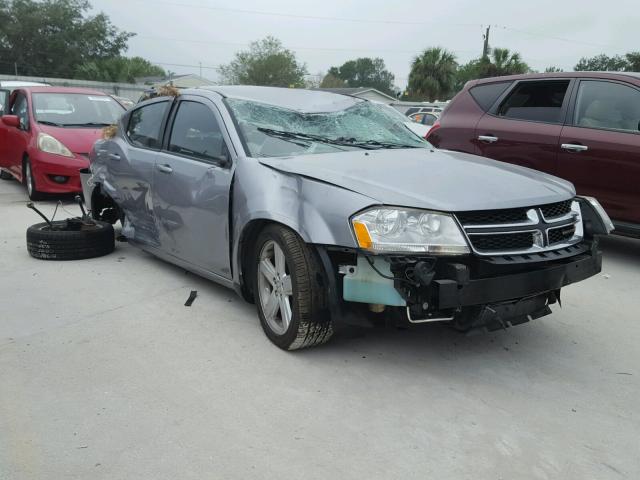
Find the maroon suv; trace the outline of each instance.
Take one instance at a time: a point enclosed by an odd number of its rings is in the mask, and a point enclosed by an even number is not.
[[[640,73],[571,72],[570,73],[532,74],[492,78],[468,82],[463,89],[449,104],[427,136],[428,140],[436,147],[476,154],[550,173],[573,182],[578,193],[596,197],[616,224],[616,232],[640,236]]]

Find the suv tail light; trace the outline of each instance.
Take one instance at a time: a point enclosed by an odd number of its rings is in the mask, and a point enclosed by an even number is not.
[[[440,121],[439,119],[435,121],[435,122],[425,136],[425,140],[426,138],[428,141],[429,136],[433,134],[436,130],[440,128]]]

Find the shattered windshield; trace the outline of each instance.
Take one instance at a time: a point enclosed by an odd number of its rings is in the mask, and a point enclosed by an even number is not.
[[[410,131],[398,117],[369,102],[363,101],[341,111],[324,113],[304,113],[258,102],[236,99],[227,99],[227,103],[238,124],[240,132],[252,157],[270,157],[326,153],[362,149],[427,148],[431,145]]]

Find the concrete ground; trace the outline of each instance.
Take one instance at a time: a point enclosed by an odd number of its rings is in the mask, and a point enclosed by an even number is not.
[[[260,328],[254,308],[225,289],[119,242],[115,253],[99,259],[69,262],[47,262],[29,258],[25,245],[25,229],[40,219],[24,207],[26,195],[19,183],[1,181],[0,190],[0,479],[195,479],[232,478],[375,479],[640,479],[640,325],[639,320],[640,242],[613,237],[602,243],[605,255],[603,274],[563,290],[563,309],[556,307],[553,315],[506,331],[467,338],[436,324],[410,330],[365,330],[335,339],[324,347],[286,354],[269,343]],[[183,305],[192,289],[199,293],[190,309]],[[56,202],[41,202],[43,209],[51,213]]]

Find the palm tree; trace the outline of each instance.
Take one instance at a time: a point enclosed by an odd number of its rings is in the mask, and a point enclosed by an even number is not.
[[[424,52],[413,60],[408,83],[408,92],[410,97],[425,99],[431,101],[439,99],[443,100],[451,93],[454,87],[456,74],[457,64],[455,55],[445,49],[439,47],[427,48]]]
[[[520,54],[516,52],[512,53],[509,49],[501,48],[494,48],[491,53],[491,57],[485,57],[480,60],[480,78],[519,74],[530,72],[530,68],[522,59]]]

